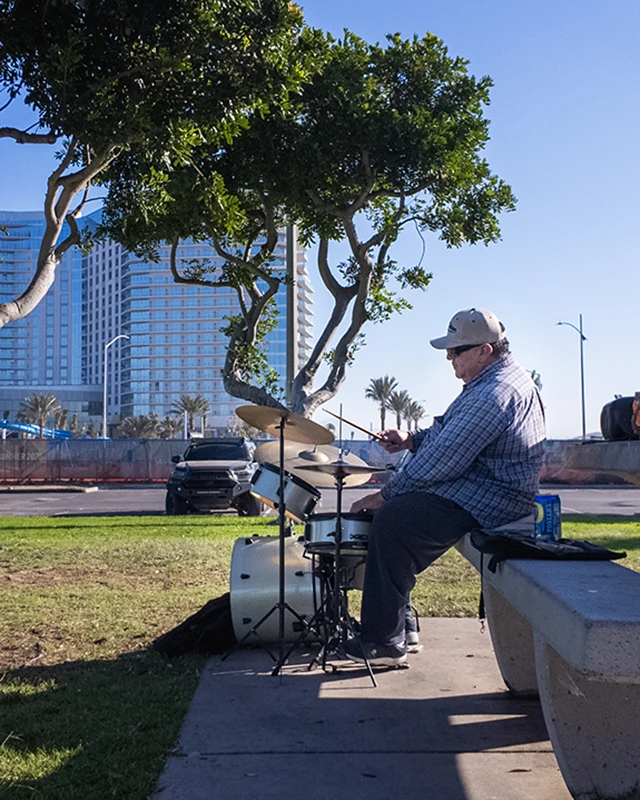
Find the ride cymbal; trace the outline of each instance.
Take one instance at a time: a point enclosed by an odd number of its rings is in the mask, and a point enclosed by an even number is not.
[[[282,430],[283,439],[312,444],[329,444],[334,441],[334,436],[329,430],[309,419],[285,409],[263,406],[245,405],[237,408],[235,412],[241,419],[257,429],[279,438]]]

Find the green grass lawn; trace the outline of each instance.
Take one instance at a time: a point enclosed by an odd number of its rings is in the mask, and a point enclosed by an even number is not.
[[[134,517],[94,518],[0,518],[0,798],[37,798],[43,800],[102,800],[108,798],[143,800],[151,792],[177,734],[205,659],[195,654],[170,661],[147,649],[152,640],[185,619],[211,599],[227,591],[232,548],[237,538],[253,534],[275,535],[267,519]],[[474,616],[477,608],[479,582],[476,571],[453,550],[420,577],[413,598],[422,616]],[[640,522],[621,518],[570,517],[563,521],[563,534],[568,538],[585,539],[628,552],[624,565],[640,571]],[[353,610],[359,605],[354,591]]]

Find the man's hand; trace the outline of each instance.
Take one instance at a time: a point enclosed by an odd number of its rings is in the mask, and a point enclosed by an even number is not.
[[[395,453],[410,447],[412,438],[410,433],[406,431],[401,431],[393,429],[387,429],[382,431],[379,435],[381,438],[378,442],[388,453]]]
[[[366,512],[374,512],[382,506],[384,502],[384,498],[380,490],[378,492],[368,495],[353,503],[350,510],[351,513]]]

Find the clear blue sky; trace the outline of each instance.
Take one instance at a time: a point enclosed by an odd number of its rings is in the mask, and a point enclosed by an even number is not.
[[[412,295],[414,310],[367,330],[367,341],[337,398],[327,406],[367,427],[378,420],[375,404],[363,398],[369,379],[389,373],[433,414],[441,414],[460,388],[442,354],[429,347],[428,339],[443,334],[454,311],[474,305],[494,310],[506,325],[514,353],[523,366],[541,373],[550,437],[565,438],[581,434],[579,335],[569,327],[557,327],[559,319],[577,324],[580,312],[584,318],[587,430],[598,431],[600,409],[615,394],[632,394],[640,388],[638,307],[640,303],[637,230],[640,210],[638,136],[640,128],[640,4],[635,0],[514,2],[510,0],[406,0],[396,3],[373,0],[308,0],[302,3],[308,23],[340,35],[345,26],[369,41],[381,41],[387,33],[397,31],[406,36],[432,31],[444,40],[452,54],[468,58],[473,75],[490,75],[495,83],[487,114],[492,124],[487,156],[494,171],[511,184],[519,201],[517,211],[502,218],[503,241],[490,247],[469,247],[449,252],[434,239],[428,240],[425,267],[435,275],[428,292]],[[41,208],[48,157],[35,148],[0,140],[0,208],[15,210]],[[416,262],[422,243],[409,235],[400,241],[393,256],[399,261]],[[321,287],[315,279],[317,326],[329,307]],[[330,420],[319,411],[317,421]]]

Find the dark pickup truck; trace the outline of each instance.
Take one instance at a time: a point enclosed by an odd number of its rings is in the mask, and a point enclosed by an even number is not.
[[[235,438],[203,439],[190,443],[183,456],[171,457],[175,466],[167,482],[166,511],[169,515],[185,514],[191,512],[207,512],[234,509],[242,516],[259,516],[263,508],[261,501],[249,493],[252,477],[258,466],[254,459],[255,445],[248,439],[237,437]]]

